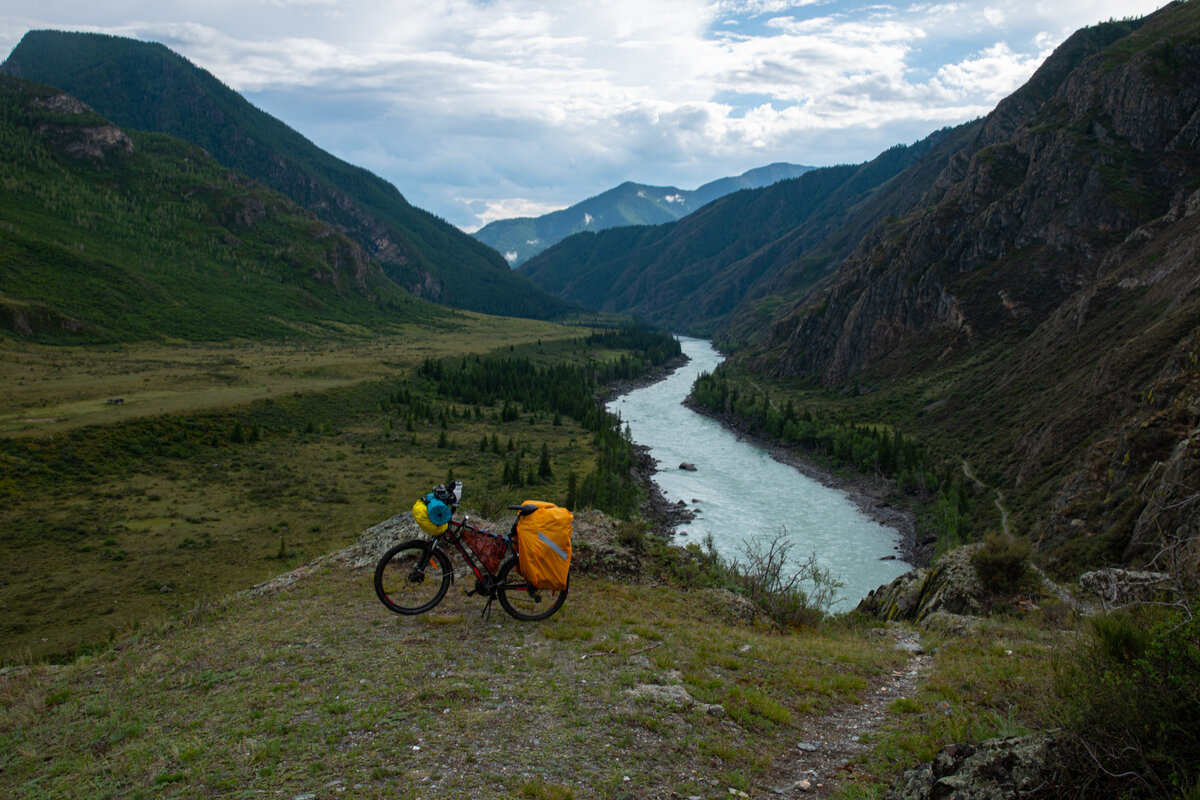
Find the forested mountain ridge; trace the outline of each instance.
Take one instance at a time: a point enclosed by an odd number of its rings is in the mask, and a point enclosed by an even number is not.
[[[828,234],[854,219],[854,210],[939,141],[943,131],[911,146],[896,146],[868,163],[815,169],[793,179],[721,197],[677,222],[654,226],[617,228],[573,235],[529,261],[518,270],[555,295],[599,310],[629,312],[692,334],[708,334],[749,293],[772,280],[774,273],[795,263],[800,254],[813,256],[805,277],[814,282],[854,240],[811,255],[813,245],[830,240]]]
[[[514,268],[570,235],[581,232],[593,232],[621,226],[662,224],[680,219],[719,197],[744,189],[758,188],[801,175],[813,168],[785,163],[777,163],[747,171],[738,176],[718,179],[691,190],[627,182],[569,207],[537,217],[523,217],[493,221],[472,235],[501,252]]]
[[[406,322],[445,316],[446,310],[414,298],[390,280],[357,244],[282,195],[221,166],[199,147],[162,135],[122,130],[81,102],[55,88],[0,75],[0,281],[0,330],[27,340],[50,342],[96,342],[156,339],[216,340],[234,337],[280,337],[321,330],[380,329]]]
[[[566,312],[568,306],[547,296],[528,281],[513,274],[501,256],[448,223],[408,203],[395,187],[364,169],[346,163],[325,152],[280,121],[259,110],[210,74],[162,45],[97,34],[33,30],[26,34],[1,67],[0,72],[54,86],[85,102],[120,127],[164,133],[200,145],[224,165],[280,191],[353,239],[400,285],[414,295],[445,304],[490,313],[547,318]]]
[[[1007,499],[1012,524],[1068,563],[1129,562],[1157,551],[1164,532],[1187,537],[1200,533],[1200,125],[1200,4],[1175,3],[1143,20],[1112,22],[1079,31],[1058,49],[1026,84],[984,119],[965,128],[916,203],[874,225],[832,277],[815,290],[776,308],[768,325],[754,327],[745,308],[723,330],[745,346],[735,361],[757,372],[865,395],[854,403],[877,410],[966,460]]]

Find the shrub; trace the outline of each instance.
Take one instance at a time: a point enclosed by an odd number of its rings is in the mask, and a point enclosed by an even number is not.
[[[1070,733],[1066,764],[1081,786],[1091,787],[1096,796],[1165,797],[1200,796],[1200,619],[1179,611],[1144,606],[1092,618],[1078,649],[1058,666],[1055,681],[1063,727]]]
[[[735,560],[729,565],[739,589],[760,608],[767,617],[781,627],[815,625],[827,615],[842,584],[832,576],[828,569],[820,566],[813,553],[805,561],[797,564],[789,558],[793,543],[787,540],[786,530],[781,529],[771,540],[750,540],[741,545],[745,563]]]
[[[985,588],[998,594],[1012,593],[1024,585],[1028,576],[1031,547],[1027,541],[1003,534],[993,533],[986,535],[983,546],[972,554],[971,561],[981,582]]]

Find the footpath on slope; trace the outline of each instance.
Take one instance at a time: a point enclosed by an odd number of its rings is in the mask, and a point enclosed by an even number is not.
[[[893,624],[888,627],[874,629],[872,633],[894,639],[894,647],[910,654],[907,663],[902,667],[892,671],[864,691],[862,704],[842,706],[823,716],[809,720],[805,726],[806,738],[795,745],[793,759],[779,770],[779,777],[772,782],[774,794],[782,798],[823,798],[833,796],[841,782],[854,775],[853,759],[865,754],[871,748],[864,738],[880,729],[888,712],[888,706],[899,699],[915,697],[923,673],[928,669],[930,662],[920,643],[919,635],[913,630]]]

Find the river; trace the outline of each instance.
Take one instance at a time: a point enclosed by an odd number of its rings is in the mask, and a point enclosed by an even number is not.
[[[659,464],[654,480],[671,503],[681,500],[698,514],[694,521],[676,529],[688,535],[676,538],[677,543],[702,542],[709,534],[722,556],[744,558],[743,545],[749,538],[767,540],[782,532],[792,544],[792,559],[804,560],[814,553],[817,561],[843,583],[834,611],[850,610],[866,593],[911,569],[899,558],[899,533],[865,516],[844,491],[823,485],[772,458],[765,450],[739,438],[712,419],[696,413],[681,404],[699,373],[712,371],[723,359],[707,340],[679,338],[689,362],[666,379],[616,398],[606,406],[628,425],[634,442],[646,446]],[[696,466],[695,472],[677,468],[683,461]]]

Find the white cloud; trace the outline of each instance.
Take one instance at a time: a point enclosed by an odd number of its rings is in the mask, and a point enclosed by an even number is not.
[[[468,207],[479,222],[476,226],[464,229],[472,232],[494,220],[518,217],[535,217],[559,210],[564,207],[551,204],[535,202],[522,198],[515,198],[476,200],[464,200],[459,197],[459,202]]]
[[[23,11],[27,19],[0,13],[0,40],[14,45],[24,29],[38,27],[97,30],[164,42],[332,152],[392,180],[410,200],[472,230],[504,216],[534,216],[565,207],[627,180],[688,187],[774,161],[816,164],[866,160],[893,143],[915,140],[936,128],[983,114],[1024,81],[1051,49],[1081,25],[1152,11],[1158,0],[977,0],[858,5],[840,0],[615,0],[594,4],[562,3],[558,0],[360,0],[217,0],[179,4],[132,0],[109,4],[62,0]]]
[[[512,263],[516,261],[518,257],[518,253],[515,251],[506,251],[503,256],[507,262]]]
[[[583,220],[583,226],[587,226],[591,224],[594,218],[590,214],[585,212]]]
[[[947,65],[939,69],[936,82],[948,89],[953,97],[966,97],[972,95],[980,95],[991,104],[1001,100],[1024,82],[1048,55],[1048,51],[1024,55],[1015,53],[1004,43],[998,43],[973,56],[958,63]]]
[[[685,199],[682,195],[678,194],[672,194],[664,197],[664,201],[671,203],[683,203]]]

